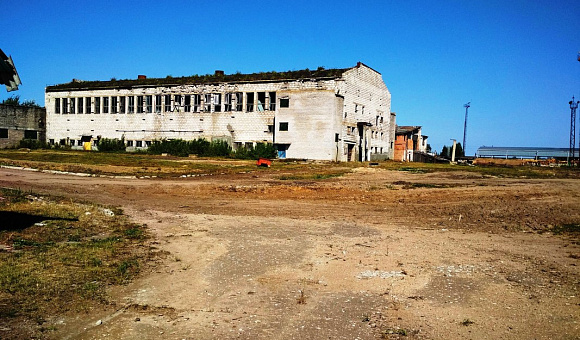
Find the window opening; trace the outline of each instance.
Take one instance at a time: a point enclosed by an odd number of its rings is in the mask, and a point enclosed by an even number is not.
[[[136,141],[136,147],[142,147],[143,146],[143,142],[141,141]]]
[[[205,94],[204,97],[204,111],[207,112],[211,112],[211,103],[212,95],[210,94]]]
[[[146,98],[146,112],[148,113],[152,113],[153,111],[153,99],[152,95],[147,95]]]
[[[276,92],[269,92],[269,110],[271,111],[275,111],[276,109]]]
[[[2,128],[0,128],[0,138],[8,138],[8,129]]]
[[[247,92],[246,95],[246,111],[248,112],[252,112],[254,109],[254,93],[252,92]]]
[[[280,108],[289,108],[289,98],[287,97],[285,98],[280,98]]]
[[[100,114],[101,109],[100,102],[101,104],[100,97],[95,97],[95,114]]]
[[[236,111],[240,112],[243,111],[243,93],[241,92],[236,92],[235,95],[236,107]]]
[[[160,95],[156,95],[155,98],[155,113],[161,113],[162,107],[162,102],[161,104],[162,96]]]
[[[103,97],[103,113],[109,113],[109,97]]]
[[[201,103],[201,95],[199,94],[194,94],[193,96],[192,94],[193,102],[193,112],[198,112],[200,111]]]
[[[85,97],[85,114],[90,114],[91,112],[91,97]]]
[[[35,130],[25,130],[24,133],[24,139],[38,139],[38,132]]]
[[[60,114],[61,112],[61,102],[60,98],[55,98],[55,112],[56,114]]]
[[[82,97],[78,98],[77,97],[77,101],[78,113],[80,114],[84,113],[83,102],[84,104],[84,98]]]
[[[111,99],[111,112],[114,114],[118,113],[118,97],[116,96],[112,96]]]
[[[280,122],[279,127],[279,131],[288,131],[288,122]]]
[[[214,93],[213,96],[214,112],[221,112],[221,93]]]
[[[180,112],[181,111],[182,101],[182,95],[174,95],[174,111]]]
[[[264,92],[258,92],[257,95],[257,101],[258,99],[257,106],[257,111],[262,112],[265,110],[266,100],[266,93]]]
[[[75,108],[75,103],[76,99],[74,98],[70,98],[70,112],[71,114],[75,114],[76,113]]]
[[[164,97],[165,102],[164,109],[165,112],[171,112],[171,95],[165,95]]]
[[[126,97],[123,96],[119,98],[120,104],[119,102],[120,109],[120,113],[122,114],[126,113]]]
[[[133,141],[131,140],[127,140],[127,147],[133,147]]]
[[[137,96],[137,113],[144,113],[144,97],[142,96]]]
[[[191,95],[185,95],[184,98],[184,108],[185,112],[191,112]]]
[[[232,111],[232,101],[233,101],[232,97],[232,93],[225,93],[224,98],[224,110],[225,112],[229,112]]]
[[[135,97],[133,96],[129,96],[128,99],[128,113],[134,113],[135,111]]]

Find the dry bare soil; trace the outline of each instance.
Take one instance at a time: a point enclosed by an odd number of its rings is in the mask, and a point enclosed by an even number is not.
[[[128,285],[110,289],[110,304],[78,315],[61,315],[57,310],[49,321],[56,329],[48,336],[57,339],[408,339],[580,339],[580,249],[578,232],[566,232],[566,225],[578,226],[580,219],[580,179],[550,179],[498,178],[471,172],[416,173],[371,167],[345,168],[346,173],[340,177],[309,179],[278,171],[263,171],[172,179],[135,179],[89,178],[0,168],[0,185],[121,207],[135,222],[146,224],[152,236],[150,243],[159,253],[158,262]],[[10,338],[9,331],[0,329],[0,338]]]

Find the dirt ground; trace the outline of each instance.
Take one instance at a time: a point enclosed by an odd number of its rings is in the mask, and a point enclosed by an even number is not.
[[[555,226],[580,223],[580,181],[568,179],[505,179],[464,172],[412,173],[371,168],[356,168],[344,176],[321,180],[279,180],[282,174],[265,171],[167,180],[92,178],[0,168],[0,185],[119,206],[137,222],[146,224],[153,236],[150,244],[160,254],[157,263],[128,285],[110,290],[111,305],[80,315],[61,315],[57,310],[49,322],[55,326],[54,338],[65,339],[506,339],[580,339],[580,247],[578,234],[555,234],[548,231]],[[0,329],[0,338],[9,337],[5,330]]]

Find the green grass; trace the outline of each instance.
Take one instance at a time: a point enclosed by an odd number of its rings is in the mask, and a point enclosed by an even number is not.
[[[149,255],[147,248],[143,246],[147,236],[146,230],[141,226],[130,222],[126,216],[117,214],[110,216],[106,215],[103,208],[95,205],[81,204],[56,198],[42,198],[31,193],[8,189],[0,189],[0,212],[6,211],[43,216],[44,222],[35,224],[11,225],[10,229],[0,226],[0,245],[13,247],[13,251],[0,251],[0,318],[10,323],[12,319],[17,330],[22,319],[35,320],[45,320],[56,312],[81,311],[96,305],[107,303],[107,286],[127,283],[140,271]],[[26,334],[22,337],[38,337],[38,334]]]

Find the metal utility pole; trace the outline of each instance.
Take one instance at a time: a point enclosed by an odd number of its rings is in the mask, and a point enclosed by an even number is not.
[[[576,130],[575,126],[576,118],[576,111],[580,102],[580,101],[574,101],[574,95],[572,101],[569,102],[571,111],[570,135],[569,158],[569,166],[573,164],[575,160],[575,136]]]
[[[470,102],[466,103],[468,104],[464,104],[465,109],[466,108],[464,125],[464,129],[463,142],[462,147],[464,155],[465,155],[466,149],[466,130],[467,126],[468,110],[470,106]]]

